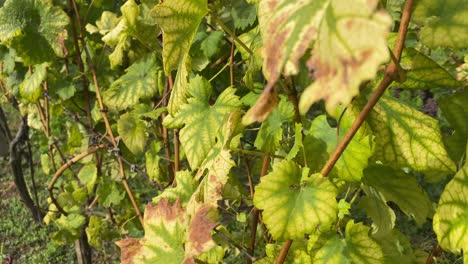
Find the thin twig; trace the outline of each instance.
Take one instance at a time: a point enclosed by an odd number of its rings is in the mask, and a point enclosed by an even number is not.
[[[413,0],[406,0],[401,20],[396,43],[394,50],[396,61],[392,60],[386,68],[384,77],[375,92],[366,104],[343,139],[337,146],[335,150],[321,171],[322,176],[326,177],[330,172],[352,139],[355,134],[362,124],[370,112],[389,86],[394,80],[401,80],[398,67],[396,63],[400,61],[411,15],[412,12]],[[292,244],[292,240],[289,240],[284,243],[276,262],[278,264],[282,264],[287,256],[289,248]]]
[[[434,262],[434,258],[439,255],[442,251],[442,249],[438,243],[431,252],[426,261],[426,264],[433,264]]]

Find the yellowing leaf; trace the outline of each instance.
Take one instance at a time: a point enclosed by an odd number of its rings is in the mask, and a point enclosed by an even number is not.
[[[416,22],[424,25],[419,33],[422,42],[426,45],[434,48],[439,46],[455,48],[468,48],[468,20],[466,19],[468,15],[468,1],[464,0],[419,0],[414,8],[413,17]]]
[[[156,58],[156,55],[151,54],[144,57],[127,68],[125,74],[111,84],[111,88],[103,93],[104,102],[109,108],[121,110],[134,106],[138,103],[140,99],[151,98],[158,90],[158,79],[162,73],[162,70]]]
[[[382,11],[375,11],[377,1],[367,1],[363,0],[353,1],[351,5],[348,0],[332,0],[325,11],[319,30],[319,34],[313,50],[313,54],[307,65],[313,73],[316,81],[306,89],[301,97],[299,106],[301,113],[305,113],[313,103],[321,99],[326,100],[326,108],[329,113],[334,113],[336,106],[340,104],[348,105],[353,97],[358,94],[361,82],[371,79],[376,75],[379,65],[389,59],[386,38],[391,22],[390,16]]]
[[[276,0],[264,0],[259,3],[258,15],[262,38],[264,45],[264,53],[263,70],[264,74],[270,83],[275,83],[284,69],[285,76],[298,73],[298,61],[304,54],[309,47],[311,41],[317,37],[318,28],[323,11],[330,0],[308,0],[304,1]]]
[[[184,61],[187,55],[195,33],[202,19],[208,10],[207,4],[207,0],[166,0],[155,6],[152,11],[153,16],[162,29],[163,33],[163,57],[164,69],[167,74],[178,67],[179,64]]]
[[[412,108],[401,103],[389,96],[383,96],[370,114],[368,120],[375,136],[376,144],[374,158],[381,161],[385,164],[398,168],[408,166],[417,171],[427,172],[426,179],[432,181],[438,180],[446,174],[455,171],[455,165],[448,155],[443,144],[440,132],[438,126],[438,121]]]
[[[446,186],[441,196],[437,210],[433,220],[433,227],[439,242],[442,248],[459,253],[462,249],[464,253],[464,263],[468,262],[468,256],[466,255],[468,251],[468,167],[468,163],[466,160],[464,166],[457,172],[455,176]]]
[[[255,187],[254,205],[263,211],[263,220],[272,236],[277,240],[293,239],[302,237],[306,234],[311,232],[320,225],[326,226],[336,219],[337,209],[336,194],[336,189],[329,181],[318,174],[308,176],[308,169],[302,169],[295,163],[291,161],[283,161],[273,165],[272,172],[263,177],[260,184]]]
[[[218,129],[222,126],[223,121],[228,114],[233,112],[241,106],[239,99],[235,94],[235,89],[231,88],[225,89],[219,96],[216,102],[211,106],[209,102],[211,92],[206,92],[206,89],[211,90],[208,82],[194,82],[192,81],[190,85],[190,94],[193,98],[189,98],[187,103],[183,105],[179,111],[169,123],[166,120],[165,125],[179,126],[184,125],[180,132],[180,138],[181,144],[184,149],[191,168],[194,169],[198,168],[207,156],[210,150],[216,143],[216,137]]]

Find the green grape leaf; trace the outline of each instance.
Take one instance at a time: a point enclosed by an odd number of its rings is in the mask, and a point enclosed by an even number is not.
[[[468,122],[466,121],[468,114],[468,108],[466,107],[468,104],[468,89],[465,88],[464,90],[456,93],[450,96],[441,97],[439,106],[444,116],[455,130],[450,136],[444,138],[444,142],[446,145],[449,153],[453,160],[458,161],[462,157],[465,150],[464,146],[468,140]]]
[[[305,113],[313,103],[321,99],[325,99],[327,112],[334,113],[336,106],[340,104],[348,105],[353,97],[358,94],[361,82],[374,78],[380,64],[386,62],[389,56],[386,39],[392,21],[389,15],[381,11],[375,11],[378,1],[354,1],[352,6],[347,0],[332,0],[326,9],[319,30],[318,37],[313,50],[313,55],[307,63],[310,70],[312,70],[316,81],[306,88],[300,100],[299,106],[301,113]]]
[[[449,72],[430,58],[416,50],[411,48],[406,48],[403,53],[400,64],[406,71],[406,77],[405,82],[398,84],[398,87],[406,89],[424,89],[444,87],[460,87],[461,83],[454,78]]]
[[[380,165],[372,165],[365,169],[365,176],[363,179],[364,184],[375,189],[383,197],[385,202],[390,201],[396,203],[403,212],[409,216],[413,217],[418,225],[421,225],[425,222],[426,218],[431,216],[432,212],[432,204],[427,194],[414,177],[406,174],[402,171],[398,171],[386,166]]]
[[[355,224],[353,219],[346,224],[345,238],[343,240],[336,237],[327,240],[321,248],[314,254],[313,263],[363,263],[361,264],[370,263],[382,263],[384,259],[383,252],[381,248],[376,241],[368,236],[370,228],[360,223]]]
[[[46,80],[47,74],[47,68],[45,64],[35,65],[33,74],[28,72],[25,77],[24,81],[20,84],[19,89],[21,97],[26,99],[32,103],[36,102],[40,97],[43,89],[42,86],[42,82]]]
[[[446,186],[441,196],[433,221],[433,227],[439,242],[442,248],[455,252],[460,253],[460,250],[463,250],[465,263],[467,262],[468,256],[466,255],[468,251],[468,178],[468,161],[465,161],[464,166],[458,171],[454,177]]]
[[[94,216],[89,216],[89,223],[85,230],[88,237],[89,242],[91,246],[98,248],[104,249],[103,246],[103,241],[108,241],[113,240],[119,237],[119,234],[116,229],[111,222],[106,219],[100,217]]]
[[[468,48],[468,22],[466,18],[468,15],[468,2],[465,0],[419,0],[416,4],[413,13],[413,19],[416,23],[423,24],[423,26],[419,34],[422,43],[432,48],[439,47],[439,46],[453,48]]]
[[[86,185],[88,193],[92,193],[93,188],[96,183],[97,177],[97,169],[95,164],[88,164],[84,166],[83,166],[78,174],[78,177],[82,183]]]
[[[165,121],[165,125],[179,126],[184,125],[180,132],[180,138],[181,144],[187,156],[187,159],[192,169],[197,169],[207,156],[209,151],[216,144],[216,134],[227,114],[233,112],[241,106],[239,98],[235,94],[235,89],[230,87],[224,90],[219,96],[215,103],[211,106],[209,101],[211,92],[206,92],[212,89],[208,82],[203,82],[200,86],[200,82],[191,82],[189,89],[189,93],[192,97],[188,99],[188,103],[183,105],[171,121]]]
[[[146,56],[132,64],[129,68],[126,69],[126,73],[118,79],[112,83],[110,89],[105,91],[103,95],[105,105],[112,109],[122,110],[137,105],[140,99],[150,98],[154,96],[158,90],[158,79],[162,76],[162,71],[154,53]]]
[[[155,6],[152,10],[152,14],[155,20],[160,26],[163,32],[163,57],[164,71],[168,74],[173,70],[177,68],[180,64],[184,62],[187,55],[194,36],[203,17],[208,11],[207,0],[165,0],[165,1]]]
[[[271,234],[276,240],[282,240],[299,238],[312,231],[320,225],[325,225],[329,224],[336,219],[337,209],[336,194],[336,189],[329,181],[318,174],[308,176],[308,169],[302,169],[292,161],[282,161],[273,165],[273,171],[261,179],[261,183],[255,187],[254,205],[263,211],[263,219]]]
[[[185,170],[183,171],[178,171],[175,176],[176,186],[167,188],[159,195],[153,199],[153,203],[157,204],[161,199],[165,199],[171,202],[173,202],[180,199],[182,205],[186,205],[189,200],[194,192],[197,185],[192,174],[189,171]]]
[[[277,1],[268,0],[259,2],[258,16],[264,51],[263,70],[264,74],[270,83],[276,82],[283,71],[285,75],[297,74],[299,65],[298,64],[299,60],[304,54],[309,47],[311,41],[316,38],[320,21],[324,10],[330,1],[326,0],[289,1],[285,0]]]
[[[98,33],[102,35],[105,35],[117,26],[120,21],[120,17],[119,19],[116,14],[108,11],[103,11],[100,19],[96,21],[96,26],[95,26],[91,24],[87,24],[85,28],[90,34]]]
[[[130,151],[135,154],[138,154],[144,151],[148,137],[146,130],[146,125],[144,121],[137,118],[137,116],[130,113],[126,113],[121,115],[117,123],[117,130],[123,141]]]
[[[67,31],[64,27],[68,25],[69,18],[61,8],[53,5],[52,1],[48,0],[41,0],[37,1],[27,0],[7,0],[0,10],[0,42],[2,42],[16,51],[26,65],[32,65],[53,60],[56,56],[64,56],[64,42],[67,37]]]
[[[254,144],[256,148],[268,153],[274,153],[280,145],[280,140],[282,139],[283,133],[282,124],[286,122],[290,122],[294,117],[294,108],[291,102],[285,97],[281,97],[279,102],[277,106],[268,116],[262,124],[255,140]]]
[[[243,30],[254,23],[256,19],[256,9],[255,5],[249,5],[245,0],[242,0],[238,1],[233,1],[232,4],[233,6],[231,10],[231,14],[233,19],[234,28]]]
[[[168,105],[168,110],[169,114],[174,115],[179,111],[180,107],[186,103],[188,94],[187,90],[188,84],[187,78],[188,78],[189,71],[186,64],[186,58],[178,66],[177,74],[174,83],[173,90],[172,90]]]
[[[296,157],[296,156],[302,148],[302,150],[304,149],[303,140],[303,128],[301,123],[295,123],[294,133],[295,131],[294,139],[294,143],[289,153],[288,154],[287,153],[286,160],[291,160]]]
[[[373,223],[372,224],[373,229],[371,233],[377,236],[384,236],[390,232],[391,232],[395,225],[396,216],[394,212],[387,204],[385,199],[382,194],[372,187],[366,186],[365,185],[362,187],[366,195],[359,202],[358,206],[366,211],[368,216],[372,219]]]
[[[99,185],[97,190],[98,200],[100,204],[106,207],[110,207],[113,205],[119,205],[121,202],[125,197],[125,191],[119,189],[116,182],[112,180],[108,177],[101,177],[101,181]]]
[[[382,161],[385,164],[398,168],[407,166],[417,171],[426,172],[426,179],[429,181],[437,181],[446,173],[455,172],[455,165],[448,155],[443,144],[440,132],[438,126],[438,121],[412,108],[401,103],[389,96],[383,96],[370,114],[368,120],[376,139],[376,143],[374,159]]]
[[[145,236],[140,239],[129,238],[115,242],[121,249],[121,255],[122,263],[183,263],[185,256],[183,244],[185,239],[185,226],[187,221],[185,213],[183,209],[178,201],[171,206],[167,200],[163,199],[155,206],[149,204],[146,206],[144,214],[144,224]]]
[[[145,159],[146,171],[150,179],[155,181],[162,185],[166,184],[168,179],[166,177],[161,171],[160,164],[159,152],[161,149],[161,143],[157,141],[152,141],[149,147],[148,151],[145,152]]]
[[[308,134],[304,140],[304,149],[307,163],[313,171],[319,171],[325,163],[330,155],[333,153],[339,141],[341,141],[349,127],[343,120],[350,118],[349,114],[344,114],[340,130],[339,139],[337,136],[336,128],[333,128],[328,124],[326,115],[317,116],[312,123]],[[332,170],[331,175],[338,177],[347,181],[352,181],[359,182],[363,175],[363,169],[367,167],[369,158],[372,154],[372,136],[358,135],[351,141],[341,156]]]
[[[201,42],[201,49],[205,55],[209,58],[215,54],[218,49],[221,42],[224,36],[224,32],[222,31],[214,31],[209,33],[207,37]]]

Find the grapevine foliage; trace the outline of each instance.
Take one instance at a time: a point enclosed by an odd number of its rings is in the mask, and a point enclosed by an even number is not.
[[[5,0],[0,8],[0,87],[2,103],[18,102],[18,110],[27,117],[43,172],[51,183],[49,199],[40,202],[50,209],[43,222],[57,227],[51,237],[58,244],[70,244],[84,238],[97,250],[108,251],[107,245],[119,245],[121,263],[234,263],[243,258],[271,264],[278,258],[290,263],[417,263],[429,255],[428,249],[414,243],[396,223],[405,219],[417,229],[432,220],[433,230],[443,250],[461,254],[468,252],[468,164],[466,160],[468,133],[468,76],[467,0],[419,0],[410,9],[404,0],[387,1],[367,0],[239,0],[89,1]],[[374,105],[365,105],[383,87],[388,88]],[[337,155],[336,150],[344,141],[346,149]],[[408,29],[403,39],[398,25]],[[412,20],[406,25],[402,17],[409,15]],[[393,47],[403,44],[400,55]],[[434,186],[444,190],[433,195]]]

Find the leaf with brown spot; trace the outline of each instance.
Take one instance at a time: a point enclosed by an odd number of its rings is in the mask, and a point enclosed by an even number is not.
[[[217,224],[210,219],[210,211],[213,207],[206,205],[202,205],[192,218],[188,231],[188,242],[186,245],[186,253],[188,257],[198,256],[202,253],[207,251],[216,245],[214,241],[212,240],[211,233],[213,229]]]
[[[139,244],[140,239],[130,238],[125,238],[127,239],[120,240],[116,242],[115,243],[120,247],[121,251],[121,263],[124,264],[134,264],[134,257],[140,253],[141,247],[140,242]]]
[[[358,95],[360,84],[364,81],[374,78],[380,64],[386,62],[389,56],[386,39],[391,23],[391,17],[383,11],[375,11],[378,0],[369,1],[363,0],[355,1],[351,4],[346,0],[332,0],[326,9],[320,26],[317,40],[314,47],[313,54],[307,64],[315,78],[315,82],[306,89],[301,97],[299,106],[301,113],[305,113],[313,103],[321,99],[326,100],[326,108],[328,112],[333,114],[338,104],[348,105],[354,96]]]
[[[243,125],[248,125],[254,122],[263,122],[267,118],[269,114],[276,106],[279,100],[278,96],[278,92],[273,83],[268,83],[264,90],[258,99],[253,107],[251,107],[242,120]]]
[[[265,76],[271,85],[275,83],[282,72],[286,75],[296,74],[298,71],[298,64],[299,60],[304,54],[309,47],[311,42],[317,37],[318,28],[323,12],[330,0],[309,0],[301,1],[279,0],[264,0],[259,3],[258,16],[263,42],[264,52],[263,71]]]

